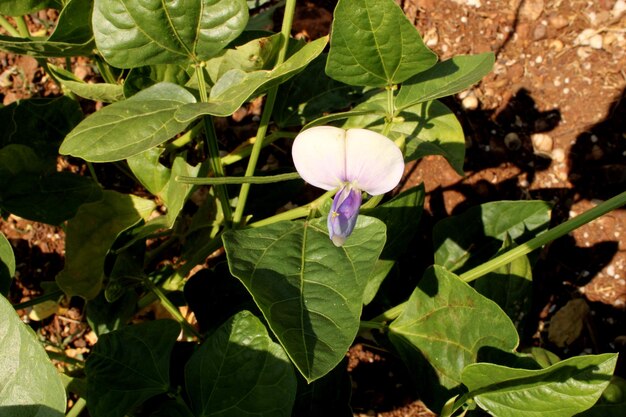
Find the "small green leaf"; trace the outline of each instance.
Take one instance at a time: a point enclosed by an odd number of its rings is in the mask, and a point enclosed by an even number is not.
[[[387,241],[380,257],[377,261],[366,286],[363,302],[366,305],[370,303],[376,294],[381,284],[395,263],[398,257],[405,251],[406,247],[417,231],[423,209],[425,193],[424,185],[420,184],[403,192],[388,202],[371,210],[362,210],[363,214],[377,218],[385,222],[387,229]]]
[[[9,290],[13,276],[15,275],[15,269],[16,267],[14,253],[11,245],[4,234],[0,233],[0,294],[6,296]]]
[[[130,169],[144,187],[153,195],[159,195],[163,190],[169,181],[171,174],[171,170],[158,162],[164,150],[156,147],[127,158],[127,162]]]
[[[211,90],[208,102],[189,104],[182,107],[176,112],[176,119],[181,122],[189,122],[202,115],[209,114],[217,116],[228,116],[235,112],[242,104],[255,95],[287,80],[302,70],[316,57],[322,52],[328,40],[326,36],[307,44],[283,63],[270,71],[256,71],[248,73],[244,71],[235,69],[229,71],[221,77]]]
[[[159,83],[143,91],[124,101],[114,103],[91,115],[78,125],[66,138],[58,151],[63,154],[76,156],[92,162],[110,162],[124,159],[154,147],[166,141],[185,129],[188,123],[178,121],[173,117],[176,110],[185,104],[196,102],[194,96],[182,87],[169,83]]]
[[[185,384],[192,408],[196,416],[243,417],[261,416],[290,417],[297,385],[293,368],[286,354],[280,345],[272,341],[261,321],[248,311],[243,311],[231,318],[212,334],[192,356],[185,367]]]
[[[429,69],[416,75],[404,82],[395,100],[396,108],[401,110],[412,106],[416,104],[455,94],[469,87],[480,80],[491,71],[496,57],[491,51],[483,54],[462,56],[456,56],[450,59],[436,64]]]
[[[351,86],[334,80],[326,75],[324,71],[327,56],[323,54],[318,57],[300,73],[281,86],[279,90],[273,112],[275,121],[280,127],[295,126],[302,126],[328,112],[347,108],[361,97],[362,88]]]
[[[65,267],[56,278],[58,285],[69,295],[78,295],[88,299],[96,297],[102,286],[105,257],[111,246],[120,233],[138,222],[142,219],[146,220],[155,207],[155,202],[130,195],[126,195],[107,190],[103,192],[103,200],[93,203],[85,204],[80,207],[76,216],[68,222],[66,242],[66,258]]]
[[[69,71],[48,63],[48,69],[61,84],[69,91],[83,98],[95,101],[101,101],[106,103],[110,103],[123,100],[124,99],[123,86],[118,84],[98,83],[86,83]]]
[[[427,270],[407,302],[404,310],[399,317],[390,324],[390,339],[407,365],[413,369],[425,360],[434,371],[439,380],[439,384],[447,388],[453,388],[461,384],[461,373],[467,365],[477,362],[482,349],[497,349],[511,353],[518,345],[518,336],[513,324],[503,311],[492,301],[482,296],[456,275],[438,266],[433,266]]]
[[[92,54],[94,45],[90,22],[93,0],[69,0],[59,15],[56,28],[49,38],[45,40],[36,40],[0,35],[0,50],[4,50],[12,53],[43,58],[52,57],[67,57]]]
[[[171,64],[190,61],[196,62],[206,60],[215,55],[242,32],[248,20],[248,8],[245,0],[192,0],[184,2],[164,2],[160,0],[96,0],[93,15],[93,26],[97,47],[108,62],[119,68],[131,68],[155,64]]]
[[[591,407],[598,399],[609,383],[617,360],[617,354],[605,354],[601,355],[590,355],[570,358],[542,370],[530,370],[510,368],[488,363],[480,363],[467,366],[462,375],[462,382],[470,389],[470,394],[479,406],[494,416],[503,417],[518,417],[523,409],[523,415],[529,417],[570,417]]]
[[[94,299],[88,301],[86,307],[86,318],[89,325],[98,336],[105,334],[118,329],[125,325],[126,323],[135,313],[138,296],[135,290],[131,289],[123,292],[119,298],[112,302],[107,301],[103,291]]]
[[[417,30],[393,0],[340,0],[336,6],[331,33],[331,43],[326,72],[330,77],[350,85],[379,87],[397,84],[418,73],[426,70],[436,63],[438,57],[425,46],[421,37]]]
[[[0,355],[0,412],[3,416],[38,417],[63,417],[66,405],[65,390],[58,373],[50,361],[43,347],[35,336],[34,332],[23,323],[11,305],[4,297],[0,295]]]
[[[433,240],[435,251],[435,263],[442,266],[451,271],[465,271],[491,258],[499,249],[507,234],[514,241],[522,237],[527,238],[535,235],[546,229],[550,220],[550,205],[542,201],[500,201],[485,204],[471,208],[461,215],[449,217],[436,224],[433,230]]]
[[[360,215],[355,230],[343,247],[335,247],[329,239],[324,218],[306,222],[280,222],[262,227],[226,232],[223,237],[224,245],[232,274],[242,281],[263,313],[270,327],[304,377],[310,382],[322,377],[339,363],[356,336],[359,325],[363,293],[370,272],[383,247],[385,239],[385,228],[383,223],[376,219]]]
[[[147,400],[156,395],[168,392],[170,385],[169,377],[170,355],[181,327],[173,320],[158,320],[128,327],[102,335],[86,362],[86,370],[88,385],[88,410],[93,417],[123,417]]]

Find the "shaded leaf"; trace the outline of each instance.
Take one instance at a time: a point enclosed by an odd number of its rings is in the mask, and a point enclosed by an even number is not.
[[[250,98],[257,94],[285,81],[296,74],[309,64],[313,59],[321,53],[326,45],[328,38],[323,37],[307,44],[283,63],[270,71],[256,71],[248,73],[244,71],[235,69],[229,71],[221,77],[211,90],[208,102],[188,104],[180,108],[176,113],[176,119],[181,122],[189,122],[202,115],[209,114],[217,116],[227,116],[233,113]]]
[[[131,68],[155,64],[171,64],[189,61],[203,61],[215,55],[242,32],[248,20],[248,8],[245,0],[192,0],[184,2],[163,2],[159,0],[96,0],[93,15],[93,28],[98,48],[108,62],[119,68]]]
[[[455,94],[464,90],[480,80],[492,70],[495,59],[493,52],[474,55],[460,55],[436,64],[427,70],[412,77],[404,82],[395,99],[396,108],[403,109],[410,107],[416,104]]]
[[[292,416],[305,417],[331,416],[334,417],[354,417],[349,404],[352,390],[352,385],[350,377],[347,371],[347,364],[344,360],[329,373],[323,377],[311,383],[307,383],[303,377],[298,378],[298,388],[296,400]]]
[[[101,336],[86,362],[85,370],[88,380],[88,410],[93,417],[123,417],[152,396],[168,392],[170,385],[169,377],[170,355],[180,329],[179,325],[171,320],[157,320],[127,327]]]
[[[390,339],[408,366],[413,369],[423,358],[433,369],[441,385],[446,388],[453,388],[461,384],[461,373],[467,365],[477,362],[483,350],[496,349],[511,353],[518,345],[518,336],[513,324],[503,311],[492,301],[482,296],[456,275],[438,266],[433,266],[427,270],[409,299],[401,315],[390,324]]]
[[[363,292],[370,272],[383,247],[385,239],[385,228],[383,223],[376,219],[360,215],[355,230],[343,247],[335,247],[328,237],[325,218],[307,222],[280,222],[262,227],[226,232],[223,237],[224,245],[232,274],[242,281],[263,313],[270,327],[304,377],[310,382],[326,374],[338,364],[353,341],[359,326]]]
[[[86,83],[71,72],[51,64],[48,64],[48,69],[63,86],[64,88],[81,97],[91,100],[109,103],[124,100],[123,86],[119,84],[97,83]]]
[[[160,64],[156,65],[138,67],[130,70],[124,82],[123,89],[125,97],[128,98],[152,86],[161,82],[166,82],[181,85],[185,85],[189,81],[190,77],[186,70],[190,66],[183,64]]]
[[[521,409],[526,417],[568,417],[592,407],[609,383],[617,360],[616,354],[582,356],[570,358],[542,370],[529,370],[512,368],[486,363],[472,364],[463,371],[462,379],[476,403],[491,414],[500,417],[518,417]]]
[[[270,338],[265,327],[258,318],[246,310],[234,316],[213,333],[192,356],[185,367],[185,384],[192,408],[197,416],[243,417],[261,416],[290,417],[296,390],[296,380],[293,368],[282,347]]]
[[[185,129],[188,123],[178,121],[173,117],[176,110],[185,104],[195,102],[194,96],[182,87],[169,83],[159,83],[143,91],[124,101],[114,103],[91,115],[78,125],[66,138],[58,151],[63,154],[76,156],[92,162],[109,162],[124,159],[154,147],[168,140]]]
[[[0,14],[4,15],[13,16],[20,16],[28,14],[54,5],[54,2],[51,0],[2,0],[0,3]]]
[[[118,235],[123,231],[149,216],[155,206],[155,202],[130,195],[126,195],[107,190],[103,192],[103,200],[81,206],[76,216],[68,222],[66,242],[66,260],[64,269],[57,275],[56,280],[59,286],[69,295],[78,295],[88,299],[96,297],[102,286],[105,256]]]
[[[0,233],[0,294],[6,296],[7,296],[11,283],[12,279],[15,274],[16,263],[12,247],[4,234]]]
[[[66,404],[65,390],[57,371],[50,361],[43,347],[35,336],[34,332],[23,323],[9,302],[4,297],[0,295],[0,352],[0,414],[8,416],[41,417],[60,417],[64,416]]]
[[[393,0],[339,0],[335,9],[331,35],[331,42],[326,72],[332,78],[351,85],[379,87],[401,83],[410,77],[431,67],[437,60],[437,56],[425,46],[421,37],[417,30]]]

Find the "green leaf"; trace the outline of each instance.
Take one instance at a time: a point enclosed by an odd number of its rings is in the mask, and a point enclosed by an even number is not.
[[[215,55],[242,32],[248,20],[248,8],[245,0],[192,0],[184,2],[163,2],[159,0],[96,0],[93,15],[93,26],[97,47],[110,64],[120,68],[131,68],[155,64],[171,64],[190,61],[196,62],[206,60]]]
[[[290,417],[295,396],[297,383],[291,363],[280,345],[272,341],[261,321],[248,311],[243,311],[231,318],[207,339],[191,358],[185,367],[185,384],[192,408],[196,416],[244,417],[261,416]]]
[[[69,71],[48,63],[48,69],[63,86],[66,89],[80,97],[95,101],[110,103],[123,100],[124,98],[123,86],[118,84],[98,83],[86,83]]]
[[[318,57],[300,73],[284,84],[280,86],[273,112],[275,121],[280,127],[295,126],[302,126],[328,112],[347,108],[360,98],[362,89],[339,82],[327,76],[324,71],[327,56],[323,54]]]
[[[186,163],[185,158],[179,154],[175,159],[172,166],[171,175],[164,193],[162,195],[163,200],[168,209],[166,216],[168,221],[168,227],[172,227],[193,188],[193,185],[180,182],[174,180],[179,176],[187,176],[196,177],[200,169],[200,164],[194,167]]]
[[[433,240],[435,251],[435,263],[442,266],[451,271],[465,271],[489,259],[499,250],[507,234],[514,242],[521,238],[525,239],[535,235],[546,229],[550,220],[550,205],[542,201],[499,201],[485,204],[471,208],[461,215],[449,217],[436,224],[433,230]]]
[[[404,82],[395,100],[396,108],[400,110],[410,107],[416,104],[455,94],[464,90],[480,80],[491,71],[495,61],[495,55],[491,52],[474,55],[457,56],[445,61],[437,63],[429,69],[416,75]]]
[[[102,287],[104,260],[107,253],[118,235],[141,220],[146,220],[155,207],[155,202],[130,195],[126,195],[107,190],[103,192],[103,200],[93,203],[85,204],[80,207],[76,216],[68,222],[66,242],[66,258],[65,267],[56,278],[58,285],[69,295],[78,295],[88,299],[96,297]]]
[[[181,327],[173,320],[158,320],[124,328],[102,335],[86,362],[86,372],[88,380],[88,410],[93,417],[123,417],[152,396],[168,392],[170,385],[169,377],[170,355]]]
[[[387,231],[387,241],[380,257],[377,261],[368,281],[364,295],[363,303],[367,305],[373,300],[379,288],[398,258],[404,251],[417,230],[423,209],[425,193],[424,185],[420,184],[403,192],[388,202],[371,210],[363,210],[362,213],[379,219],[386,223]]]
[[[24,15],[29,14],[53,5],[53,0],[2,0],[0,3],[0,14],[4,15],[13,16],[20,16]]]
[[[437,56],[425,46],[421,37],[417,30],[393,0],[340,0],[336,6],[331,33],[330,49],[326,72],[332,78],[350,85],[380,87],[401,83],[410,77],[431,67],[437,60]]]
[[[521,256],[504,266],[477,279],[474,283],[474,288],[484,296],[496,302],[515,324],[521,334],[526,316],[532,307],[532,272],[530,262],[527,256]],[[504,252],[510,249],[514,246],[507,234],[500,252]]]
[[[298,388],[296,400],[292,415],[300,417],[317,417],[322,416],[345,417],[354,417],[349,404],[352,390],[352,383],[349,375],[347,371],[347,361],[344,360],[329,373],[323,377],[311,383],[307,383],[302,377],[298,378]]]
[[[136,304],[138,300],[138,296],[134,289],[130,289],[123,292],[119,298],[112,302],[108,302],[103,291],[95,298],[87,302],[86,309],[86,319],[91,329],[99,336],[121,328],[136,313]]]
[[[138,67],[130,70],[124,82],[123,88],[125,97],[130,97],[152,86],[161,82],[166,82],[181,85],[185,85],[189,81],[190,77],[186,69],[190,66],[182,64],[160,64],[156,65]]]
[[[178,121],[173,117],[176,110],[185,104],[195,102],[194,96],[182,87],[169,83],[159,83],[135,95],[127,100],[114,103],[91,115],[78,125],[66,138],[58,151],[63,154],[76,156],[92,162],[110,162],[124,159],[154,147],[166,141],[185,129],[188,123]]]
[[[45,351],[32,330],[23,323],[11,305],[4,297],[0,295],[0,355],[0,413],[4,416],[35,417],[63,417],[66,405],[65,391],[58,373],[50,361]]]
[[[307,44],[283,63],[270,71],[256,71],[248,73],[241,70],[233,69],[224,74],[212,88],[208,102],[188,104],[180,108],[176,113],[176,119],[181,122],[189,122],[202,115],[209,114],[217,116],[228,116],[235,112],[242,104],[255,95],[287,80],[303,69],[316,57],[322,52],[327,42],[327,37],[323,37]]]
[[[461,384],[461,373],[467,365],[477,362],[483,350],[496,349],[511,353],[518,345],[518,336],[513,324],[503,311],[492,301],[482,296],[456,275],[438,266],[433,266],[427,270],[409,299],[401,315],[390,324],[389,338],[409,368],[414,368],[425,360],[434,371],[439,380],[439,384],[446,388],[453,388]]]
[[[478,405],[494,416],[503,417],[518,417],[522,409],[524,417],[570,417],[591,407],[598,399],[609,383],[617,360],[617,354],[604,354],[573,357],[541,370],[530,370],[510,368],[494,364],[484,363],[470,365],[463,371],[462,380],[469,390],[471,395]]]
[[[225,232],[223,236],[224,245],[232,274],[241,280],[253,297],[274,333],[295,365],[309,382],[316,380],[327,373],[339,363],[353,341],[358,329],[364,289],[370,272],[383,247],[385,239],[385,228],[383,223],[376,219],[360,215],[355,230],[343,247],[335,247],[329,239],[324,218],[306,222],[279,222],[264,227]]]
[[[171,175],[171,170],[166,167],[159,162],[161,156],[164,150],[160,148],[155,147],[130,157],[126,160],[130,169],[144,187],[152,194],[156,196],[160,194],[167,184]]]
[[[0,233],[0,294],[6,296],[8,293],[12,279],[15,274],[16,263],[12,247],[4,234]]]
[[[0,49],[16,54],[27,55],[43,58],[52,57],[67,57],[92,54],[94,46],[90,21],[93,1],[89,0],[70,0],[60,13],[55,30],[48,39],[36,40],[0,35]]]
[[[44,223],[56,225],[75,216],[80,206],[87,203],[99,200],[101,196],[101,188],[90,178],[67,172],[57,172],[47,175],[21,172],[11,178],[7,185],[0,190],[0,207],[9,212],[27,219]]]

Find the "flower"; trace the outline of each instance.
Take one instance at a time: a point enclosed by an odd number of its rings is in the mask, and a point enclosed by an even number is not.
[[[330,238],[336,246],[342,246],[354,228],[362,198],[362,191],[374,196],[383,194],[391,190],[400,182],[404,169],[403,153],[390,139],[378,133],[364,129],[345,129],[329,126],[318,126],[297,134],[292,149],[292,155],[296,169],[303,179],[312,185],[327,190],[337,189],[327,221]]]

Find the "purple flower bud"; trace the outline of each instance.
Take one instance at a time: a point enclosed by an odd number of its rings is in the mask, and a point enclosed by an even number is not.
[[[359,211],[362,199],[361,191],[348,184],[343,186],[335,196],[328,217],[327,224],[331,240],[337,246],[342,246],[347,238],[352,232],[355,226]]]

